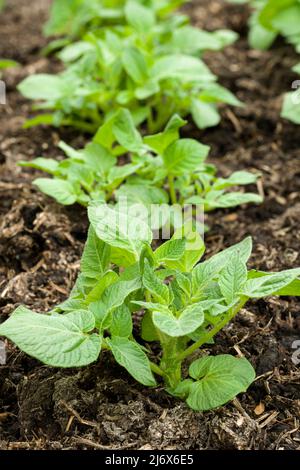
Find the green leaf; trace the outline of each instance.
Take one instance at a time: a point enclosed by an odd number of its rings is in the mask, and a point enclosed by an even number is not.
[[[154,135],[150,136],[144,136],[144,143],[152,149],[159,154],[163,154],[166,148],[170,145],[175,141],[179,139],[179,129],[185,125],[187,121],[181,119],[180,115],[174,115],[170,120],[167,125],[164,131]]]
[[[191,293],[191,279],[189,274],[186,274],[178,272],[177,274],[176,272],[176,277],[174,278],[174,282],[178,285],[182,292],[184,292],[188,298],[189,299],[190,299]]]
[[[243,294],[251,298],[261,298],[267,296],[274,295],[282,290],[288,286],[300,276],[300,268],[296,268],[294,269],[288,270],[276,273],[271,273],[265,276],[260,277],[256,279],[249,279],[246,283],[243,290]]]
[[[54,101],[58,100],[64,96],[66,90],[66,86],[64,81],[61,77],[57,75],[43,74],[34,74],[36,75],[29,76],[18,85],[18,90],[27,98],[35,100],[45,100]]]
[[[33,183],[44,193],[49,196],[53,198],[59,203],[65,205],[71,205],[76,202],[78,197],[78,193],[70,182],[60,179],[37,178]]]
[[[195,123],[199,129],[204,129],[209,127],[213,127],[219,124],[221,119],[219,113],[214,104],[207,103],[198,99],[194,99],[192,102],[192,106],[191,111],[193,119]]]
[[[226,300],[227,304],[231,304],[240,292],[247,280],[247,269],[246,265],[240,258],[239,252],[237,250],[232,256],[229,261],[227,265],[221,270],[219,278],[219,284],[222,294]]]
[[[210,148],[192,139],[181,139],[171,144],[165,151],[163,155],[164,164],[169,173],[173,175],[181,175],[187,173],[191,173],[195,171],[202,165],[206,158],[209,152]]]
[[[165,260],[166,266],[172,269],[179,270],[182,272],[190,272],[201,257],[205,251],[205,247],[204,242],[201,235],[198,231],[196,227],[194,227],[192,223],[186,223],[183,227],[176,230],[171,240],[185,240],[185,250],[182,256],[175,260]]]
[[[159,303],[151,302],[137,301],[133,301],[131,302],[142,307],[143,308],[147,309],[150,311],[158,311],[169,314],[170,312],[169,308],[165,305]]]
[[[89,167],[95,172],[99,173],[102,176],[106,175],[109,171],[115,165],[117,161],[116,157],[103,146],[94,142],[90,142],[84,149],[81,153]]]
[[[153,323],[152,317],[152,313],[150,311],[146,311],[143,317],[141,328],[141,336],[143,340],[149,342],[158,341],[159,339],[156,329]]]
[[[65,315],[48,315],[38,314],[23,307],[19,307],[6,322],[0,325],[0,335],[5,336],[15,343],[23,351],[48,365],[56,367],[80,367],[91,363],[97,360],[101,347],[101,337],[95,334],[87,334],[93,331],[95,325],[95,321],[91,312],[83,310],[76,311]]]
[[[263,26],[272,30],[273,28],[273,20],[275,16],[279,14],[286,9],[294,4],[295,4],[295,0],[268,0],[264,6],[263,4],[263,7],[259,15],[259,20]]]
[[[117,337],[112,337],[111,339],[107,339],[106,341],[112,352],[116,361],[123,367],[139,382],[146,386],[155,386],[156,382],[151,371],[150,363],[146,355],[140,346],[136,343],[125,338]]]
[[[162,264],[166,263],[170,261],[178,260],[184,256],[186,243],[185,239],[171,239],[160,246],[154,253],[155,259],[158,264]]]
[[[139,84],[143,84],[148,78],[147,71],[147,64],[144,56],[138,48],[132,47],[127,47],[123,52],[122,56],[122,60],[123,66],[127,73],[132,79],[135,83]]]
[[[282,35],[287,36],[295,35],[300,34],[300,5],[298,4],[285,9],[281,11],[273,18],[272,25],[275,29],[279,31]]]
[[[70,2],[70,0],[55,0],[51,6],[51,11],[50,18],[46,24],[44,28],[44,32],[47,36],[54,35],[62,35],[71,32],[71,28],[79,6],[82,0],[74,0]]]
[[[46,158],[42,158],[40,157],[28,162],[26,161],[21,161],[17,164],[23,167],[28,167],[40,170],[49,173],[53,175],[55,174],[58,168],[59,164],[56,160]]]
[[[150,266],[148,261],[145,259],[143,279],[143,284],[145,288],[149,291],[156,301],[160,302],[160,303],[168,305],[170,301],[170,296],[168,287],[157,277],[154,271]]]
[[[137,261],[137,255],[129,251],[125,251],[124,249],[115,247],[111,247],[111,262],[116,265],[120,267],[124,267],[126,268],[130,267],[136,263]]]
[[[13,60],[5,59],[0,59],[0,69],[12,68],[20,66],[21,65],[17,62]],[[1,3],[0,5],[0,12],[1,10]]]
[[[277,32],[272,31],[265,28],[260,24],[257,22],[253,22],[249,32],[249,43],[251,47],[251,48],[256,49],[265,50],[269,49],[275,40],[277,35]]]
[[[218,197],[214,200],[209,200],[205,201],[208,205],[209,208],[226,208],[233,207],[244,204],[251,203],[259,204],[263,202],[263,198],[257,194],[251,193],[234,192],[230,192],[222,195]]]
[[[255,371],[249,362],[244,358],[238,358],[229,355],[211,356],[201,358],[192,363],[189,370],[190,376],[198,381],[194,383],[189,387],[189,395],[187,399],[187,404],[193,409],[197,411],[203,411],[212,409],[220,406],[233,399],[238,394],[246,391],[249,386],[255,379]]]
[[[294,123],[299,125],[300,123],[300,101],[299,88],[298,90],[291,92],[285,94],[284,98],[283,107],[281,113],[281,117],[282,117],[289,120]]]
[[[196,266],[192,272],[192,284],[193,296],[198,297],[208,286],[211,282],[216,279],[221,271],[226,265],[233,255],[237,253],[241,262],[246,263],[251,255],[252,249],[252,241],[251,237],[247,237],[246,239],[239,243],[228,248],[213,256],[206,261]]]
[[[228,46],[234,43],[239,37],[238,33],[234,31],[225,29],[219,29],[221,30],[217,30],[212,33],[214,38],[215,38],[219,41],[220,45],[219,49],[220,48],[223,48]]]
[[[126,212],[122,212],[120,208],[115,209],[111,208],[105,204],[101,204],[94,202],[89,206],[88,213],[89,219],[98,237],[109,245],[118,249],[124,250],[124,254],[127,252],[133,254],[136,260],[138,260],[144,244],[145,243],[151,244],[152,238],[152,233],[147,223],[140,218],[131,216]],[[131,211],[127,207],[127,212]]]
[[[131,113],[125,109],[121,109],[118,113],[114,121],[113,126],[113,131],[119,143],[127,150],[134,152],[138,152],[143,149],[143,142],[142,138],[140,134],[135,127],[133,119]]]
[[[133,326],[131,313],[129,309],[126,305],[122,305],[114,311],[112,317],[112,321],[110,331],[113,336],[124,337],[128,338],[132,333]]]
[[[107,314],[111,313],[116,308],[120,307],[131,293],[137,290],[141,287],[141,282],[139,278],[128,281],[122,281],[120,280],[110,285],[105,289],[100,301],[94,303],[90,305],[90,308],[94,314],[97,322],[98,323],[101,319],[98,314],[98,312]]]
[[[67,144],[63,141],[60,141],[58,145],[59,148],[64,151],[64,152],[69,158],[79,160],[81,161],[82,159],[82,155],[80,151],[76,150],[72,147]]]
[[[113,114],[113,115],[107,118],[102,126],[100,126],[93,139],[93,142],[97,143],[101,145],[110,150],[111,149],[115,139],[113,131],[113,125],[116,118],[116,114]]]
[[[182,399],[186,399],[189,393],[191,385],[194,383],[192,379],[186,379],[179,383],[179,384],[175,389],[171,390],[169,390],[169,393],[174,396]]]
[[[139,184],[124,184],[117,190],[116,195],[117,199],[119,200],[126,197],[128,204],[132,205],[137,204],[142,204],[146,206],[153,204],[168,204],[169,200],[168,195],[166,191],[160,188],[146,184],[146,179],[143,185],[140,181]]]
[[[87,239],[81,260],[81,271],[86,277],[98,279],[102,277],[105,272],[108,268],[110,259],[110,250],[109,246],[99,239],[96,234],[92,226],[90,226]]]
[[[172,78],[178,79],[184,82],[198,82],[205,83],[214,81],[215,77],[204,63],[197,58],[186,55],[176,54],[172,54],[157,59],[151,71],[151,76],[156,78],[158,80],[162,80]]]
[[[243,106],[242,102],[236,98],[236,96],[227,89],[218,84],[214,83],[204,89],[199,96],[201,100],[205,102],[220,103],[225,103],[229,104],[233,106]]]
[[[292,69],[293,71],[299,74],[300,74],[300,63],[296,64]]]
[[[153,322],[156,327],[161,331],[169,336],[174,337],[182,337],[187,335],[195,331],[198,327],[202,325],[204,321],[204,313],[202,309],[199,305],[195,304],[190,306],[183,310],[183,311],[178,318],[174,317],[171,312],[169,314],[165,312],[161,311],[153,311]]]
[[[66,38],[58,38],[60,39],[55,39],[53,40],[44,47],[41,50],[41,54],[46,57],[55,52],[61,50],[61,49],[69,44],[69,40]]]
[[[146,100],[160,91],[160,87],[156,80],[149,79],[149,80],[144,83],[140,86],[135,89],[134,95],[137,99],[142,100]]]
[[[108,183],[114,187],[118,187],[127,177],[135,173],[140,167],[140,165],[128,164],[120,166],[114,166],[110,171],[108,175]]]
[[[140,33],[146,33],[150,31],[155,24],[155,14],[151,9],[144,6],[138,2],[133,0],[126,3],[125,10],[125,16],[128,23],[130,25]]]
[[[278,296],[292,296],[299,297],[300,295],[300,279],[296,279],[289,284],[283,288],[273,293],[273,295]],[[265,276],[270,274],[270,273],[259,271],[252,270],[248,272],[248,279],[254,279],[256,278]]]
[[[221,190],[235,186],[252,184],[256,183],[257,180],[259,175],[255,174],[245,171],[239,171],[232,173],[229,178],[224,179],[219,177],[215,183],[214,182],[213,189],[217,190]]]
[[[70,44],[63,48],[57,55],[61,61],[66,63],[68,62],[72,62],[77,60],[82,56],[90,51],[93,51],[93,45],[88,42],[84,41],[78,41],[78,42]]]
[[[175,29],[170,45],[173,51],[179,53],[185,54],[192,55],[200,51],[211,50],[219,50],[222,46],[221,41],[212,33],[207,32],[191,26],[187,25],[177,29]]]
[[[105,290],[111,285],[118,281],[119,277],[114,271],[107,271],[100,279],[100,275],[99,277],[99,281],[95,280],[96,283],[92,289],[88,294],[85,299],[88,305],[89,304],[95,302],[97,302],[102,296]]]

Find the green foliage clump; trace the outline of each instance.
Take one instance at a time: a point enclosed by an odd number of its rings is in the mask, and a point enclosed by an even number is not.
[[[201,129],[217,125],[220,121],[218,103],[225,103],[235,106],[241,105],[240,101],[229,91],[217,83],[217,78],[208,68],[200,57],[205,50],[219,50],[236,40],[236,34],[231,31],[223,30],[210,33],[193,28],[184,15],[161,16],[161,2],[139,2],[135,0],[127,0],[124,4],[122,20],[113,25],[102,24],[96,28],[87,29],[79,36],[79,40],[64,39],[66,46],[57,54],[65,65],[65,70],[58,75],[38,74],[28,77],[19,85],[19,89],[24,96],[40,103],[35,108],[50,111],[27,122],[27,126],[42,124],[50,124],[56,126],[72,126],[92,133],[121,106],[127,107],[133,115],[137,125],[146,122],[150,133],[159,132],[175,112],[184,117],[191,114],[195,123]],[[92,6],[88,2],[78,2],[84,11]],[[63,10],[58,9],[57,14],[63,14]],[[85,18],[84,14],[79,14],[80,19]],[[76,19],[71,15],[73,25]],[[100,8],[99,13],[106,11]]]
[[[91,143],[81,150],[75,150],[62,141],[59,146],[66,154],[67,158],[60,161],[47,158],[37,158],[30,162],[21,162],[22,166],[35,168],[49,173],[53,178],[39,178],[33,182],[46,194],[52,197],[61,204],[70,205],[76,202],[86,206],[93,200],[101,200],[109,202],[117,202],[124,198],[130,204],[138,202],[147,206],[154,204],[191,204],[203,206],[206,212],[219,208],[227,208],[250,202],[259,203],[263,200],[256,194],[239,191],[227,192],[236,186],[254,184],[259,176],[245,171],[234,172],[229,178],[218,178],[215,166],[205,162],[210,148],[193,139],[183,139],[179,137],[179,130],[186,122],[176,115],[173,116],[163,131],[157,134],[143,137],[135,127],[129,110],[121,109],[99,129]]]
[[[300,53],[300,0],[230,0],[231,3],[249,3],[253,10],[250,20],[249,42],[251,47],[262,50],[266,50],[270,48],[279,35],[285,38],[286,41],[295,47],[296,52]],[[295,80],[292,87],[295,90],[285,94],[281,116],[297,124],[300,124],[300,80]],[[300,74],[300,63],[293,67],[293,71]]]
[[[246,265],[251,253],[252,245],[250,238],[199,263],[205,249],[201,236],[189,223],[175,231],[172,238],[154,250],[151,246],[152,233],[145,221],[129,215],[120,213],[104,204],[94,203],[89,207],[90,231],[81,262],[81,272],[69,299],[48,314],[36,313],[22,306],[17,309],[7,321],[0,325],[0,335],[5,336],[17,344],[23,351],[48,365],[56,367],[81,367],[97,361],[101,350],[109,350],[117,363],[127,370],[135,380],[146,386],[155,387],[158,379],[171,395],[185,400],[193,410],[208,410],[222,405],[247,389],[255,377],[254,369],[246,358],[238,358],[227,354],[216,356],[207,355],[208,349],[219,331],[231,321],[249,299],[266,297],[272,295],[300,295],[300,268],[277,273],[248,272]],[[186,359],[197,352],[199,357],[190,364],[188,372],[183,374],[183,365]],[[133,326],[133,316],[143,313],[139,328]],[[152,342],[160,346],[161,354],[157,357],[152,350]]]

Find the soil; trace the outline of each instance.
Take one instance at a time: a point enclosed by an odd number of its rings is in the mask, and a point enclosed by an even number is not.
[[[215,346],[208,348],[214,353],[244,354],[256,368],[258,378],[248,391],[226,406],[208,413],[195,413],[159,389],[151,390],[138,385],[124,371],[112,362],[109,354],[102,354],[100,362],[85,369],[61,370],[46,367],[22,353],[11,344],[7,342],[7,364],[0,367],[0,449],[300,449],[300,370],[292,361],[292,343],[300,338],[300,303],[294,298],[271,298],[250,303],[219,336]],[[209,255],[250,235],[254,241],[254,250],[250,265],[263,270],[286,269],[300,265],[300,127],[279,118],[282,97],[295,78],[291,66],[299,61],[292,48],[279,40],[270,52],[250,51],[246,41],[248,13],[244,6],[232,6],[221,0],[197,0],[185,7],[195,24],[206,29],[231,28],[240,33],[240,40],[223,52],[206,54],[205,59],[224,85],[231,89],[246,105],[241,108],[224,107],[222,123],[219,127],[201,132],[190,126],[185,131],[185,135],[195,137],[212,146],[211,160],[217,163],[223,175],[242,169],[258,170],[264,176],[257,189],[266,196],[263,205],[216,212],[207,218],[211,229],[206,236]],[[76,277],[88,225],[85,210],[79,207],[63,208],[34,189],[31,184],[36,172],[16,166],[17,161],[31,159],[35,156],[60,156],[56,145],[61,138],[76,148],[88,138],[71,130],[42,127],[25,130],[20,126],[31,113],[30,104],[17,93],[16,86],[27,74],[57,70],[58,64],[55,58],[44,58],[39,51],[46,43],[40,30],[47,16],[49,0],[8,0],[6,9],[0,16],[0,56],[19,61],[22,67],[5,71],[3,78],[7,85],[7,105],[0,108],[0,321],[4,321],[17,305],[23,304],[42,313],[67,298]]]

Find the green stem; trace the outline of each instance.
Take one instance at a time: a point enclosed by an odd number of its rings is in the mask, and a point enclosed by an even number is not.
[[[234,318],[234,317],[240,310],[245,304],[248,300],[247,296],[242,298],[237,306],[231,309],[228,315],[225,315],[224,319],[213,328],[209,331],[198,341],[192,345],[180,354],[177,358],[178,361],[181,362],[187,357],[192,354],[204,344],[206,343],[214,337],[228,322]]]
[[[150,360],[150,365],[151,369],[154,373],[163,377],[164,375],[164,373],[162,369],[157,365],[151,361]],[[151,295],[149,291],[147,290],[145,290],[145,297],[147,302],[151,302]]]
[[[150,134],[154,133],[154,129],[155,125],[154,127],[153,112],[151,106],[149,108],[149,113],[147,123],[148,131]]]
[[[82,131],[86,132],[90,134],[94,134],[96,131],[98,127],[93,124],[90,124],[82,121],[70,119],[71,120],[65,119],[67,120],[63,120],[61,125],[64,126],[73,127]]]
[[[158,375],[163,377],[164,375],[164,373],[160,367],[151,361],[150,360],[150,365],[152,372],[153,372]]]
[[[177,204],[177,198],[174,183],[174,176],[172,175],[168,175],[168,180],[170,196],[172,204]]]

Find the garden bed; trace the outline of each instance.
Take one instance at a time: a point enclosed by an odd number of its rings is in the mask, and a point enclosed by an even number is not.
[[[124,370],[111,361],[109,353],[102,353],[100,362],[85,369],[61,371],[43,366],[8,343],[8,363],[0,368],[0,449],[248,449],[300,449],[300,371],[292,362],[292,343],[300,338],[300,302],[292,298],[271,298],[250,303],[218,337],[217,344],[209,348],[215,353],[244,354],[256,369],[258,378],[246,393],[239,395],[239,399],[215,411],[197,414],[159,389],[150,390],[136,384]],[[290,69],[297,60],[292,48],[279,41],[268,53],[249,50],[247,43],[247,18],[244,7],[226,5],[222,0],[197,0],[186,7],[195,24],[206,29],[229,28],[239,32],[240,38],[236,44],[219,53],[208,53],[206,60],[225,86],[235,93],[245,104],[245,108],[223,109],[221,126],[205,131],[196,130],[191,124],[184,131],[184,136],[197,138],[212,147],[211,161],[217,162],[222,175],[241,169],[259,170],[264,176],[258,190],[266,196],[263,205],[216,212],[206,219],[211,229],[205,237],[209,255],[240,241],[249,233],[254,239],[254,252],[249,266],[268,271],[292,268],[300,265],[300,128],[279,118],[282,93],[290,89],[294,76]],[[75,131],[46,128],[21,129],[21,124],[30,114],[30,105],[16,90],[16,85],[26,76],[33,73],[56,71],[60,66],[54,58],[42,58],[40,48],[46,44],[41,32],[50,1],[44,0],[10,0],[6,9],[0,16],[0,57],[17,60],[23,67],[5,72],[4,79],[8,87],[7,106],[0,106],[0,317],[2,322],[20,303],[42,313],[67,298],[76,278],[88,226],[85,210],[80,207],[63,208],[33,188],[31,182],[38,172],[17,167],[15,162],[43,155],[54,157],[61,153],[56,146],[61,138],[76,148],[85,143],[85,136]]]

